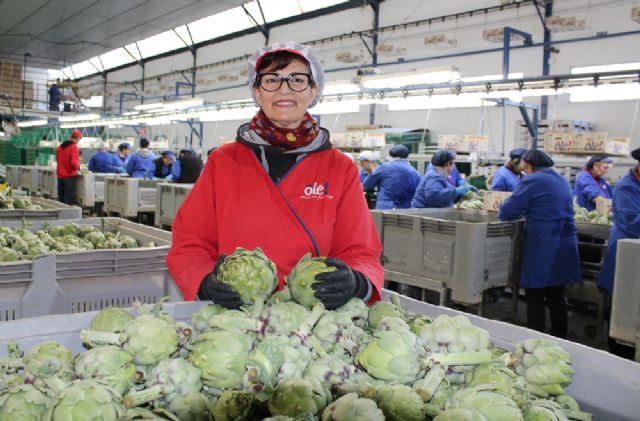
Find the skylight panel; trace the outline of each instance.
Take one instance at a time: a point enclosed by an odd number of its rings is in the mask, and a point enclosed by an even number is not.
[[[243,30],[254,26],[249,18],[241,7],[237,7],[220,13],[212,15],[189,24],[188,26],[193,38],[194,42],[197,43],[212,39]]]
[[[137,43],[143,58],[145,58],[161,54],[165,52],[177,49],[185,46],[178,36],[171,30],[147,38]]]
[[[100,56],[100,58],[105,68],[105,69],[109,69],[133,62],[134,60],[123,48],[119,48],[110,51]]]

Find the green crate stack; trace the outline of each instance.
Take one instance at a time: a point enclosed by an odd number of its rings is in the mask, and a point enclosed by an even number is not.
[[[23,165],[22,158],[21,150],[20,149],[19,144],[12,141],[3,142],[5,145],[5,154],[4,161],[5,159],[4,165]]]
[[[41,166],[45,166],[49,163],[49,159],[52,155],[53,156],[55,161],[55,148],[51,147],[40,147],[37,151],[37,165]]]
[[[37,154],[37,148],[35,147],[27,147],[25,148],[20,148],[21,157],[22,165],[34,165],[36,164]]]

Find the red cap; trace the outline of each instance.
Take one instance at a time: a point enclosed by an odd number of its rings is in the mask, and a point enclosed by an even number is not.
[[[76,129],[77,130],[73,130],[71,134],[71,137],[74,138],[82,139],[82,133],[80,131]]]

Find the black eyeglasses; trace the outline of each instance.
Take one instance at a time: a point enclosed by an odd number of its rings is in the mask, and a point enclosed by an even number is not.
[[[279,90],[285,80],[290,89],[295,92],[301,92],[305,90],[309,87],[312,80],[311,74],[305,73],[292,73],[287,76],[283,76],[276,73],[259,73],[260,87],[266,91],[273,92]]]

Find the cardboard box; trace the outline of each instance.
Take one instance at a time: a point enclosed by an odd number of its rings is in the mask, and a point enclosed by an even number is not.
[[[610,199],[603,199],[605,200],[597,203],[596,204],[596,212],[597,212],[599,216],[603,216],[608,217],[612,210],[612,200]]]
[[[488,136],[484,135],[465,135],[463,143],[464,143],[464,150],[470,152],[483,152],[488,151],[489,145],[489,141]]]
[[[490,211],[498,211],[504,200],[512,195],[512,192],[502,192],[486,191],[484,197],[484,202],[483,206],[485,210]]]
[[[574,133],[568,132],[566,133],[553,131],[555,132],[546,132],[544,136],[544,148],[545,152],[550,153],[570,153],[573,151],[574,139],[575,136]]]
[[[438,149],[444,149],[454,151],[462,151],[464,146],[463,141],[460,135],[452,134],[443,134],[438,136]]]
[[[607,132],[585,132],[583,133],[576,133],[574,137],[573,150],[574,152],[587,153],[604,153],[607,140]]]
[[[386,133],[366,133],[364,138],[363,147],[372,148],[380,148],[385,145]]]
[[[609,155],[629,155],[630,151],[629,149],[630,141],[630,137],[610,137],[607,141],[605,147],[605,153]]]

